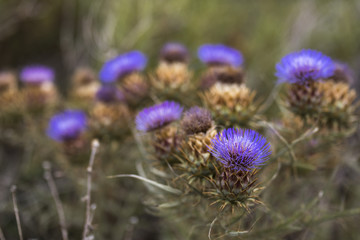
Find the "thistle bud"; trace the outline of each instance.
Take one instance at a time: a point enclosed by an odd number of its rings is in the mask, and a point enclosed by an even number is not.
[[[13,73],[9,72],[0,72],[0,96],[1,96],[5,94],[11,94],[17,92],[18,90],[17,80],[15,75]]]
[[[54,78],[54,74],[53,70],[47,67],[43,66],[31,66],[23,69],[20,76],[21,80],[25,86],[23,91],[25,104],[28,110],[35,113],[40,111],[41,112],[49,107],[53,107],[58,101],[58,94],[55,85],[53,84]]]
[[[72,97],[77,101],[81,101],[87,104],[87,103],[95,98],[95,95],[98,90],[100,86],[100,85],[97,80],[96,75],[90,68],[80,68],[76,70],[72,79]]]
[[[202,97],[204,103],[211,111],[214,117],[221,124],[228,126],[236,124],[247,125],[256,112],[257,108],[256,104],[254,103],[255,91],[252,91],[243,84],[233,84],[216,83],[209,90],[205,91]]]
[[[214,138],[217,133],[214,124],[212,120],[211,113],[207,110],[203,108],[196,107],[192,107],[185,113],[183,118],[181,122],[181,126],[183,130],[188,136],[184,141],[182,147],[184,151],[183,158],[184,160],[180,167],[187,173],[192,180],[199,179],[203,179],[206,177],[213,176],[215,171],[213,162],[211,156],[208,152],[208,149],[211,144],[211,140]]]
[[[176,63],[187,63],[189,59],[189,55],[188,51],[185,46],[179,43],[166,43],[162,49],[161,48],[160,57],[161,61],[169,64]]]
[[[139,73],[131,73],[133,74],[126,75],[122,80],[120,86],[120,90],[121,88],[123,92],[127,103],[132,106],[136,106],[140,103],[148,96],[149,90],[149,85],[144,76]]]
[[[163,62],[161,62],[156,70],[155,76],[151,76],[151,83],[154,88],[161,94],[168,92],[167,96],[187,91],[190,86],[190,80],[193,74],[189,70],[186,64],[182,63],[174,63],[170,64]]]
[[[339,62],[335,62],[335,68],[333,76],[330,77],[330,79],[336,82],[343,82],[348,84],[352,84],[354,81],[354,74],[352,70],[347,66],[349,65]]]
[[[237,84],[242,84],[244,81],[244,74],[242,68],[238,67],[237,68],[230,66],[219,66],[215,67],[212,67],[207,69],[207,70],[201,77],[201,81],[200,85],[201,89],[205,89],[209,88],[215,84],[217,82],[232,84],[236,83]]]
[[[90,112],[90,125],[94,135],[99,138],[110,137],[110,138],[121,139],[128,130],[128,123],[130,119],[130,114],[129,110],[127,106],[124,102],[124,97],[123,93],[116,88],[116,86],[110,85],[104,85],[97,91],[96,96],[97,101],[93,107]]]
[[[23,100],[23,95],[19,92],[17,84],[17,80],[14,74],[10,72],[1,72],[0,75],[0,126],[5,129],[6,128],[16,128],[23,124],[23,119],[24,107]]]
[[[181,122],[182,129],[184,130],[186,134],[191,135],[201,133],[206,133],[213,125],[212,117],[210,112],[206,109],[198,107],[193,107],[191,108],[185,112],[184,116]]]
[[[350,89],[350,87],[347,83],[341,82],[328,81],[320,83],[319,88],[322,94],[321,109],[323,124],[331,128],[337,126],[339,129],[344,128],[348,128],[355,117],[356,104],[354,104],[356,97],[356,92],[354,89]]]

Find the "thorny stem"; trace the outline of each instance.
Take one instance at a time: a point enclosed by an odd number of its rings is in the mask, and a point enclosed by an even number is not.
[[[84,226],[83,235],[83,240],[86,240],[90,230],[92,222],[92,216],[91,197],[92,177],[93,166],[96,154],[98,149],[100,145],[99,141],[95,138],[92,142],[92,147],[91,154],[88,167],[87,168],[87,188],[86,197],[85,195],[84,199],[86,202],[86,213]]]
[[[20,219],[19,212],[17,204],[16,193],[16,187],[17,186],[13,185],[10,190],[12,194],[12,198],[14,211],[16,219],[17,225],[17,227],[19,235],[20,240],[23,240],[23,236],[22,231]]]
[[[57,212],[58,214],[61,231],[63,240],[68,240],[68,233],[67,228],[64,211],[62,203],[59,197],[59,194],[53,177],[51,173],[51,163],[46,161],[44,163],[43,161],[44,176],[45,180],[46,180],[55,203]]]
[[[6,240],[6,239],[0,226],[0,240]]]

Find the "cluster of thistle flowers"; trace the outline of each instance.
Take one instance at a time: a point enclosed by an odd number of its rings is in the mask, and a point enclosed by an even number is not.
[[[195,106],[191,108],[182,115],[183,109],[178,103],[171,101],[166,101],[143,110],[137,115],[135,122],[138,130],[146,133],[152,148],[152,155],[154,160],[154,166],[161,170],[169,168],[185,179],[188,184],[192,185],[199,191],[206,194],[209,198],[221,203],[223,209],[229,204],[233,207],[239,206],[247,209],[252,205],[259,202],[256,192],[260,189],[257,184],[257,169],[265,164],[271,153],[270,145],[262,135],[250,129],[227,128],[218,133],[210,112],[206,109]],[[181,181],[178,181],[176,187],[181,189]]]
[[[355,112],[357,105],[355,102],[356,96],[356,91],[349,86],[353,78],[351,72],[346,65],[332,60],[331,58],[315,50],[302,50],[302,51],[291,53],[284,57],[276,66],[277,71],[276,75],[279,79],[279,83],[287,83],[287,95],[285,99],[285,104],[288,109],[301,118],[304,122],[313,124],[330,129],[340,129],[349,128],[356,119]]]
[[[178,103],[171,101],[166,101],[144,109],[136,117],[136,128],[148,137],[149,154],[154,160],[154,166],[161,170],[173,172],[176,179],[185,178],[186,185],[192,186],[188,191],[194,188],[210,199],[215,199],[214,203],[221,203],[222,209],[229,205],[233,207],[241,207],[249,210],[251,206],[262,201],[258,198],[261,187],[257,179],[258,169],[266,163],[271,153],[270,145],[263,136],[253,130],[237,128],[241,126],[250,126],[257,108],[253,102],[255,94],[246,87],[244,83],[241,65],[243,61],[241,53],[234,49],[221,45],[204,45],[198,49],[199,58],[209,66],[201,78],[202,95],[205,108],[192,107],[182,115],[183,108]],[[348,128],[355,117],[356,104],[354,102],[356,95],[355,91],[350,88],[349,81],[351,75],[345,66],[335,62],[320,52],[313,50],[303,50],[286,55],[276,66],[278,83],[286,83],[288,87],[288,93],[285,101],[287,109],[300,117],[303,122],[311,123],[328,129],[339,128]],[[177,188],[181,182],[177,181]],[[220,126],[226,129],[219,130]]]

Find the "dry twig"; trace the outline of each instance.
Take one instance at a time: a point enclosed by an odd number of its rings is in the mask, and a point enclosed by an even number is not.
[[[83,240],[86,240],[88,236],[90,228],[92,223],[93,215],[91,210],[96,208],[91,204],[91,196],[92,176],[93,166],[96,154],[98,149],[100,145],[99,141],[95,138],[92,142],[92,147],[91,154],[88,167],[87,168],[87,189],[86,196],[83,198],[86,202],[86,214],[84,226],[83,235]]]
[[[16,186],[14,185],[13,185],[10,190],[12,194],[13,206],[16,219],[18,231],[20,240],[23,240],[23,236],[22,231],[20,219],[19,212],[17,204],[16,193],[15,195],[16,190]]]
[[[58,214],[60,226],[61,227],[62,239],[64,240],[68,240],[68,233],[67,228],[64,211],[63,206],[59,197],[59,195],[55,182],[51,173],[51,166],[50,162],[45,161],[44,163],[43,161],[44,176],[50,189],[51,194],[55,202],[56,208]]]

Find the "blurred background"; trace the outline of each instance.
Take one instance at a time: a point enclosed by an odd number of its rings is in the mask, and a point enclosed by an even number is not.
[[[316,49],[335,59],[347,63],[354,72],[356,80],[360,74],[360,0],[297,0],[289,1],[275,0],[259,1],[237,0],[104,0],[93,1],[81,0],[0,0],[0,70],[10,70],[17,71],[28,64],[43,64],[54,68],[56,72],[56,83],[64,97],[68,94],[71,76],[77,67],[88,66],[98,71],[105,60],[124,52],[135,49],[143,51],[149,58],[148,70],[156,66],[160,49],[166,42],[175,41],[185,44],[192,53],[191,67],[195,72],[203,67],[196,57],[197,46],[206,43],[222,43],[240,50],[244,54],[247,84],[265,96],[271,91],[276,80],[274,76],[274,65],[287,53],[305,48]],[[44,146],[48,140],[44,139],[25,151],[31,153],[30,160],[23,158],[22,152],[2,146],[0,158],[0,212],[5,211],[0,218],[0,225],[8,235],[8,239],[15,239],[17,235],[15,221],[12,211],[9,191],[11,184],[16,183],[20,190],[20,203],[24,220],[24,229],[28,237],[39,239],[60,239],[58,228],[56,212],[48,209],[52,202],[42,175],[41,162],[51,155],[51,151]],[[153,217],[141,210],[141,199],[145,193],[141,191],[133,193],[126,191],[114,195],[121,199],[125,195],[140,200],[124,215],[125,223],[108,213],[107,218],[110,225],[102,224],[98,233],[102,239],[118,239],[115,234],[109,234],[112,230],[111,226],[123,226],[121,239],[125,239],[131,228],[130,220],[155,224],[157,230],[144,227],[134,239],[162,239],[161,236],[175,236],[173,235],[161,235],[161,231],[172,232],[171,227],[159,231],[162,219]],[[61,193],[66,193],[65,201],[83,206],[78,200],[82,193],[62,179],[59,184]],[[70,233],[77,237],[82,226],[83,208],[80,215],[70,215]],[[117,152],[118,160],[137,158],[136,153],[124,156],[126,144]],[[134,189],[133,181],[125,184],[125,189]],[[135,220],[131,218],[136,210],[140,212]],[[355,80],[354,85],[359,90],[360,83]],[[134,166],[130,166],[127,172],[134,172]],[[109,203],[98,201],[99,206]],[[181,235],[176,237],[167,239],[182,239]],[[130,139],[127,144],[133,144]],[[65,210],[70,214],[70,208]],[[38,212],[49,213],[42,215]]]
[[[155,0],[151,1],[141,0],[117,0],[97,1],[75,0],[1,0],[0,5],[0,65],[1,69],[18,69],[28,64],[38,63],[48,65],[56,69],[58,83],[64,90],[67,85],[69,76],[77,66],[88,65],[98,69],[105,60],[119,53],[138,48],[150,57],[150,67],[156,63],[158,52],[162,45],[169,41],[179,41],[189,47],[193,54],[193,67],[200,65],[196,58],[196,48],[203,43],[224,43],[242,51],[245,58],[245,66],[252,84],[270,87],[274,80],[274,65],[286,53],[304,48],[317,49],[334,58],[348,63],[352,68],[358,71],[360,63],[359,49],[360,31],[358,25],[360,18],[360,2],[355,0],[332,0],[305,0],[283,1],[275,0],[261,1],[230,0],[222,1],[218,0],[198,1],[185,0],[173,1]]]

